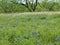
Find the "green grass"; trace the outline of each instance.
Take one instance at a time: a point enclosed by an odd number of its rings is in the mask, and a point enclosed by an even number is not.
[[[54,14],[50,15],[27,15],[13,16],[0,16],[0,45],[60,45],[60,14],[55,15],[57,14],[52,15]]]

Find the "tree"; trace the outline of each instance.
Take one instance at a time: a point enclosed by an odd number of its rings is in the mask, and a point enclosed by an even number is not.
[[[22,0],[18,0],[21,2],[19,4],[17,0],[13,1],[15,0],[11,1],[13,3],[22,5],[26,7],[27,9],[28,7],[28,10],[32,12],[33,10],[34,12],[36,8],[38,3],[38,0],[23,0],[25,1],[25,5],[23,2],[22,4]]]

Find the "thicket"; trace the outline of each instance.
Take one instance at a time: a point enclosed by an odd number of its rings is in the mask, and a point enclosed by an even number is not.
[[[11,3],[3,2],[0,1],[0,13],[7,13],[20,12],[31,12],[28,10],[29,9],[24,6],[20,4]],[[36,8],[35,12],[38,11],[36,12],[45,11],[60,11],[60,3],[56,2],[41,2],[43,3],[38,3],[38,4]]]

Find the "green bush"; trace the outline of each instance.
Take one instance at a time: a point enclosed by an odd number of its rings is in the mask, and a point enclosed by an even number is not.
[[[60,11],[60,10],[59,6],[60,8],[60,4],[55,2],[41,2],[43,3],[39,3],[37,7],[36,11]]]
[[[28,9],[27,8],[21,5],[10,3],[4,3],[6,2],[2,3],[4,4],[0,3],[0,12],[8,13],[13,12],[25,12],[26,11],[27,13]]]
[[[7,13],[20,12],[29,12],[29,9],[26,7],[20,4],[9,3],[0,1],[0,13]],[[56,2],[48,2],[44,1],[46,2],[38,3],[38,4],[35,11],[39,12],[42,11],[60,11],[60,3]]]

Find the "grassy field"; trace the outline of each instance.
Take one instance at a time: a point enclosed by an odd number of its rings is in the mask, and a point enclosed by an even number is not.
[[[40,14],[36,15],[27,15],[13,16],[0,16],[0,45],[60,45],[60,14],[53,14],[55,15],[51,14],[53,15],[43,14],[38,15]],[[11,13],[11,15],[12,15],[12,14]]]

